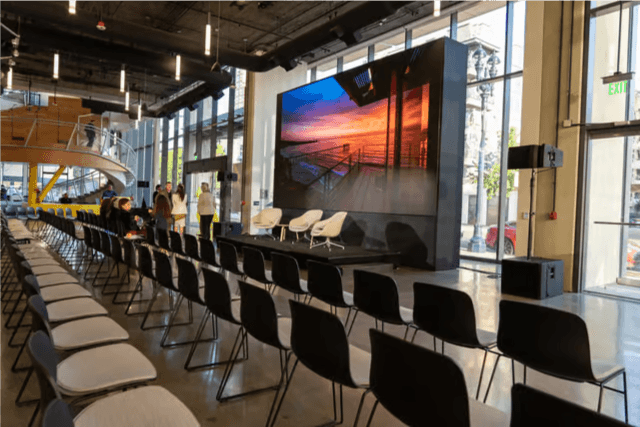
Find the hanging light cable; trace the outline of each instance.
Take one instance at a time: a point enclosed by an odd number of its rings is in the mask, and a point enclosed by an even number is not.
[[[209,57],[211,53],[210,49],[211,45],[211,26],[210,21],[211,15],[209,10],[207,23],[205,29],[205,55]],[[209,8],[210,10],[210,2],[209,4]]]
[[[127,85],[127,89],[125,95],[125,111],[127,111],[128,112],[130,108],[130,95],[129,88]]]
[[[222,70],[221,63],[220,65],[219,58],[219,52],[220,30],[220,24],[221,4],[219,0],[218,3],[218,20],[216,32],[217,32],[216,53],[216,59],[215,63],[211,66],[211,71],[221,72]]]
[[[120,92],[123,93],[125,92],[125,68],[123,64],[122,66],[120,76]]]
[[[441,1],[434,1],[434,14],[433,12],[434,17],[436,17],[440,16],[440,11]]]
[[[180,81],[181,69],[181,55],[176,55],[176,67],[175,80]]]
[[[56,52],[54,55],[53,70],[53,79],[58,79],[59,77],[59,53]]]
[[[69,0],[69,13],[72,14],[76,14],[76,0]]]
[[[13,89],[12,88],[12,83],[13,71],[12,67],[10,67],[7,76],[7,84],[6,88],[9,90]]]

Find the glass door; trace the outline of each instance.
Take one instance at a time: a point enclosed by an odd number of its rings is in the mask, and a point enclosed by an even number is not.
[[[583,262],[582,287],[583,291],[601,293],[618,297],[640,299],[640,133],[634,135],[590,137],[587,144],[587,175],[585,205],[585,222],[583,242]]]

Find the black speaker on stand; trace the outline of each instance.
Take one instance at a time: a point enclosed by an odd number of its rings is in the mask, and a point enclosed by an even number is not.
[[[508,148],[508,169],[532,169],[530,184],[530,200],[527,256],[502,260],[501,293],[536,299],[542,299],[563,294],[563,281],[564,264],[563,260],[556,260],[533,257],[532,240],[532,228],[534,212],[533,208],[534,188],[536,173],[538,168],[556,168],[562,166],[563,160],[563,155],[562,151],[548,144]]]

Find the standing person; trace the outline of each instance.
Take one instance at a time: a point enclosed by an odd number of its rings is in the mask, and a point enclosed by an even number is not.
[[[107,190],[103,192],[102,197],[103,201],[105,199],[113,198],[118,196],[116,192],[113,190],[113,186],[110,182],[107,189]]]
[[[161,185],[159,183],[155,188],[155,190],[152,196],[151,204],[155,204],[155,202],[156,198],[159,193],[161,189]]]
[[[171,208],[168,200],[161,192],[157,197],[154,207],[151,213],[154,218],[156,222],[156,228],[159,230],[163,230],[167,231],[171,218]]]
[[[208,183],[204,182],[201,185],[202,192],[198,199],[198,204],[197,211],[200,216],[200,232],[202,237],[210,241],[210,228],[215,212],[215,201],[213,195],[210,190]]]
[[[85,133],[88,139],[87,147],[92,148],[96,135],[95,121],[91,120],[89,124],[85,125]]]
[[[60,198],[60,203],[63,204],[71,204],[72,202],[71,198],[69,198],[68,193],[64,193],[62,198]]]
[[[156,197],[160,195],[162,195],[168,200],[171,207],[173,206],[172,203],[172,196],[171,198],[172,192],[171,193],[172,188],[172,184],[171,182],[167,182],[164,189],[161,189]],[[155,204],[155,200],[154,198],[154,202]]]
[[[187,206],[187,200],[183,184],[179,184],[176,192],[172,196],[172,212],[174,227],[174,231],[182,233],[184,229],[186,224]]]

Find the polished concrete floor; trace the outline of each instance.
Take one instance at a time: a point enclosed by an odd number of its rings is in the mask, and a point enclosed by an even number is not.
[[[94,288],[97,300],[107,307],[111,316],[130,333],[130,343],[138,348],[153,362],[159,373],[156,383],[165,387],[181,399],[193,412],[202,425],[231,426],[263,426],[275,392],[268,392],[222,403],[216,401],[215,396],[224,367],[187,373],[183,367],[189,348],[185,346],[169,349],[159,348],[163,330],[140,331],[141,316],[124,316],[124,306],[111,304],[111,297],[104,297]],[[612,360],[627,367],[629,393],[629,417],[632,425],[640,426],[640,305],[591,295],[569,294],[545,300],[541,304],[565,309],[580,314],[588,324],[593,358]],[[366,266],[366,268],[392,275],[399,285],[402,306],[411,308],[413,304],[412,286],[415,281],[432,283],[463,290],[471,296],[475,305],[478,327],[495,332],[498,323],[499,281],[494,274],[499,267],[464,261],[460,269],[444,272],[428,272],[405,268],[393,270],[390,265]],[[308,426],[326,423],[332,418],[332,401],[331,384],[300,365],[297,370],[278,419],[277,426]],[[278,352],[250,338],[250,358],[235,368],[226,393],[233,393],[277,383],[279,372]],[[2,332],[2,403],[2,424],[8,426],[26,425],[33,408],[17,408],[13,401],[25,374],[9,372],[17,349],[7,347],[8,334],[5,328]],[[528,370],[527,384],[593,409],[597,406],[598,388],[592,385],[571,383]],[[475,395],[483,352],[447,345],[444,351],[463,368],[470,396]],[[506,413],[510,413],[511,362],[501,358],[487,404]],[[200,344],[193,363],[203,363],[214,357],[227,358],[238,328],[220,320],[220,339],[214,344]],[[368,329],[374,326],[374,320],[360,314],[350,338],[351,344],[369,351]],[[362,390],[344,389],[345,425],[352,425]],[[615,392],[605,392],[603,412],[624,420],[623,399]],[[190,327],[176,327],[169,339],[180,340],[194,335],[202,310],[195,308],[195,323]],[[383,409],[379,407],[372,426],[399,426],[403,425]],[[421,331],[416,339],[417,344],[432,348],[432,338]],[[352,268],[347,268],[344,275],[346,290],[353,290]],[[398,327],[386,327],[386,331],[402,337],[404,330]],[[29,396],[37,396],[37,385],[33,380],[28,389]],[[374,401],[369,396],[364,410],[367,415]],[[487,361],[488,368],[493,368],[495,356],[490,355]],[[159,313],[150,317],[151,322],[163,321]],[[522,380],[522,367],[517,364],[517,379]],[[150,287],[145,279],[147,293]],[[621,379],[615,386],[621,387]]]

